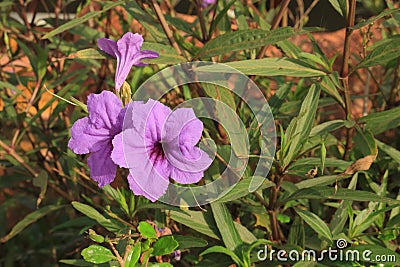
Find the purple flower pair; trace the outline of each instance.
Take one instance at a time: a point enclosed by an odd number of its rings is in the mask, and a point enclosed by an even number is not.
[[[157,101],[150,99],[145,103],[140,101],[130,102],[124,109],[121,102],[112,92],[104,91],[99,95],[90,94],[88,100],[88,117],[76,121],[71,130],[72,137],[68,145],[76,154],[82,154],[91,153],[88,159],[91,177],[98,182],[100,187],[110,183],[114,180],[116,174],[117,166],[129,168],[128,182],[131,189],[136,195],[142,195],[154,202],[166,192],[170,178],[182,184],[189,184],[198,182],[203,176],[204,171],[209,167],[212,161],[208,155],[196,146],[201,136],[203,129],[203,124],[195,115],[191,108],[181,108],[174,111]]]

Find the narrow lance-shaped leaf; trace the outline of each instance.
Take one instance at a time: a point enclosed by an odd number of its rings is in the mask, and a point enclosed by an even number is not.
[[[221,35],[214,39],[209,41],[200,51],[195,58],[205,58],[223,54],[227,52],[227,46],[230,52],[248,49],[251,49],[275,43],[288,38],[294,35],[294,30],[290,27],[284,27],[271,31],[267,31],[259,29],[255,29],[232,32],[222,35]]]
[[[280,58],[263,58],[265,59],[259,59],[238,61],[228,62],[223,65],[227,65],[247,75],[272,76],[281,76],[304,77],[312,77],[323,76],[327,74],[321,70],[309,65],[298,59]],[[228,72],[227,68],[217,64],[215,65],[210,65],[198,68],[197,71],[212,72]]]
[[[0,243],[4,243],[6,242],[18,234],[27,227],[41,218],[54,211],[62,208],[66,206],[62,205],[50,205],[37,210],[29,214],[23,219],[17,223],[7,235],[1,238],[0,239]]]
[[[226,207],[223,203],[219,203],[213,202],[211,205],[213,215],[217,226],[222,237],[222,239],[226,247],[232,251],[235,251],[242,243],[240,236],[234,225],[234,223],[230,213]]]
[[[315,214],[305,210],[295,209],[296,213],[315,231],[321,236],[326,238],[327,240],[332,241],[332,234],[328,227],[326,223]]]
[[[90,19],[95,17],[106,11],[124,3],[126,1],[116,1],[118,2],[114,2],[106,4],[102,10],[90,12],[86,14],[81,17],[76,18],[66,23],[46,34],[41,38],[43,39],[47,39],[55,35],[65,31],[83,23],[89,20]]]
[[[384,43],[380,45],[375,47],[361,62],[356,66],[354,70],[362,68],[365,68],[378,65],[384,65],[388,63],[390,61],[399,57],[400,55],[400,50],[399,48],[400,44],[400,40],[399,36],[395,36],[397,37],[390,38],[389,41],[385,42]]]
[[[317,84],[313,84],[310,89],[302,104],[297,120],[292,120],[288,128],[293,129],[289,132],[288,130],[285,136],[285,144],[284,151],[287,151],[284,156],[283,161],[283,166],[286,167],[296,156],[305,140],[309,135],[314,122],[314,119],[318,105],[318,101],[320,93],[320,86]]]

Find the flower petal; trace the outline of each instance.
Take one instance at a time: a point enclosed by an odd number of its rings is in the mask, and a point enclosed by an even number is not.
[[[192,172],[182,171],[177,168],[172,168],[170,177],[179,183],[184,184],[191,184],[196,183],[200,181],[204,175],[204,172]]]
[[[118,50],[117,57],[117,65],[115,79],[115,90],[119,90],[129,74],[131,67],[136,63],[132,60],[137,53],[139,52],[141,47],[143,43],[143,37],[139,34],[134,34],[128,31],[121,39],[117,41],[117,46]]]
[[[101,148],[101,149],[95,152],[91,153],[87,160],[90,170],[90,175],[92,179],[98,182],[98,186],[101,187],[111,183],[115,179],[117,167],[114,163],[111,158],[112,145],[109,143],[105,143]]]
[[[165,192],[167,188],[169,183],[168,178],[170,174],[171,170],[170,166],[166,160],[159,160],[153,163],[150,159],[146,152],[143,154],[137,153],[135,158],[129,158],[130,174],[134,177],[137,188],[139,188],[142,193],[140,193],[153,201],[160,198]]]
[[[116,58],[118,53],[117,42],[114,41],[106,38],[101,38],[97,40],[99,48],[111,56],[115,58]]]
[[[90,94],[88,97],[88,104],[87,102],[90,123],[94,125],[94,127],[104,134],[108,134],[111,138],[122,130],[123,118],[120,113],[123,112],[121,100],[113,93],[108,91],[103,91],[99,94]]]
[[[136,53],[132,59],[134,61],[134,65],[137,66],[145,66],[148,64],[141,62],[141,60],[146,59],[158,58],[160,54],[154,51],[148,50],[141,50],[143,51],[139,51],[137,54]]]
[[[212,159],[203,151],[195,146],[198,142],[202,134],[203,126],[202,122],[196,117],[193,110],[189,108],[183,108],[173,111],[166,121],[162,139],[164,143],[164,149],[168,160],[172,166],[182,172],[187,172],[191,173],[202,172],[208,168],[212,162]]]
[[[146,103],[140,102],[134,102],[129,106],[127,111],[125,120],[131,120],[133,128],[142,136],[146,138],[150,142],[161,141],[161,132],[167,118],[171,112],[170,108],[155,100],[149,99]]]
[[[134,177],[131,173],[129,173],[128,178],[129,185],[131,190],[132,190],[135,195],[141,195],[154,202],[158,199],[163,195],[164,195],[168,187],[168,181],[163,180],[159,181],[157,181],[157,186],[150,186],[153,190],[149,193],[148,189],[141,187],[144,185],[139,185]]]
[[[187,145],[195,146],[199,141],[201,137],[203,129],[203,125],[201,121],[197,118],[192,108],[180,108],[175,110],[174,110],[168,118],[163,132],[163,140],[167,142],[171,142],[174,140],[178,139],[179,142],[178,145],[188,144]]]
[[[76,121],[73,125],[71,129],[71,139],[69,140],[68,147],[76,154],[86,154],[91,152],[97,147],[95,143],[101,143],[106,140],[107,140],[107,136],[105,136],[94,131],[89,123],[89,118],[85,117]]]

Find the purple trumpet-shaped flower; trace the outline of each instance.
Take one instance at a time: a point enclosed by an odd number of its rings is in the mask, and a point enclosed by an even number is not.
[[[190,184],[198,182],[203,176],[203,172],[211,165],[212,159],[202,150],[196,146],[202,134],[203,124],[195,115],[191,108],[181,108],[174,111],[159,102],[149,99],[147,103],[139,102],[132,102],[128,105],[125,118],[123,131],[114,138],[113,142],[114,148],[111,156],[114,162],[122,167],[129,168],[128,182],[132,191],[137,195],[142,195],[154,202],[166,193],[170,178],[182,184]]]
[[[204,8],[208,7],[208,6],[216,3],[218,1],[216,0],[202,0],[202,7]]]
[[[116,174],[117,166],[111,159],[111,153],[113,148],[112,141],[115,135],[119,134],[122,130],[123,122],[125,111],[122,107],[122,103],[116,95],[108,91],[103,91],[101,94],[89,94],[87,104],[89,116],[78,120],[74,123],[71,129],[71,138],[67,146],[76,154],[84,154],[91,153],[87,160],[90,170],[90,175],[93,180],[97,181],[100,187],[110,184],[114,179]]]
[[[117,41],[114,41],[106,38],[102,38],[98,39],[98,44],[99,48],[111,56],[117,59],[117,63],[115,79],[115,89],[118,91],[121,87],[123,83],[126,79],[133,65],[138,66],[143,66],[147,65],[140,60],[160,57],[158,53],[150,50],[140,50],[143,43],[143,37],[139,34],[135,34],[128,32],[123,35],[123,37]]]

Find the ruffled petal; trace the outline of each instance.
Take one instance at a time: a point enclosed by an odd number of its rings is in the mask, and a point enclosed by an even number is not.
[[[123,118],[120,114],[122,112],[122,103],[120,99],[113,93],[108,91],[103,91],[99,94],[90,94],[88,97],[88,103],[87,103],[89,115],[90,124],[93,124],[94,128],[98,129],[102,133],[107,134],[112,137],[117,134],[122,130]]]
[[[183,109],[178,109],[171,113],[166,122],[163,132],[163,137],[165,153],[170,164],[181,172],[186,172],[193,173],[202,172],[208,168],[212,163],[212,159],[203,151],[195,146],[198,142],[200,140],[203,129],[203,124],[195,115],[193,110],[189,108],[181,108]],[[176,177],[181,177],[181,175]]]
[[[180,108],[173,111],[168,118],[163,132],[163,140],[167,142],[172,142],[174,139],[179,141],[178,145],[182,145],[184,144],[194,146],[198,143],[201,137],[203,129],[203,124],[196,116],[192,108]]]
[[[128,31],[121,39],[117,41],[117,46],[118,50],[117,57],[117,65],[115,79],[115,90],[119,90],[129,74],[131,67],[136,63],[132,60],[137,53],[139,52],[141,47],[143,43],[143,37],[139,34],[134,34]]]
[[[133,175],[130,173],[128,176],[128,181],[130,189],[132,190],[135,195],[141,195],[145,197],[151,201],[154,202],[159,199],[162,195],[164,195],[168,187],[168,181],[163,180],[159,181],[158,180],[157,186],[150,191],[147,189],[143,187],[142,183],[139,185]]]
[[[141,194],[153,201],[160,198],[165,192],[167,188],[169,183],[168,178],[171,172],[171,168],[166,160],[159,160],[153,163],[146,151],[145,154],[135,153],[136,157],[134,158],[129,158],[130,173],[135,180],[137,187],[141,189]]]
[[[125,156],[124,151],[123,134],[121,131],[121,133],[115,136],[112,141],[113,147],[111,154],[111,158],[115,164],[116,164],[123,168],[128,168],[128,165]]]
[[[148,145],[149,145],[156,141],[161,141],[161,132],[167,118],[171,112],[170,108],[155,100],[150,99],[145,103],[137,101],[131,103],[128,108],[126,115],[125,120],[131,120],[131,126],[142,136],[149,142]]]
[[[71,129],[71,139],[69,140],[68,147],[76,154],[85,154],[89,153],[93,151],[97,148],[96,144],[101,143],[106,140],[107,140],[107,136],[104,135],[93,130],[89,122],[89,118],[85,117],[76,121],[73,125]]]
[[[111,183],[115,178],[116,174],[117,166],[112,160],[111,157],[112,145],[109,143],[102,145],[101,149],[95,152],[91,153],[87,160],[90,170],[90,175],[92,179],[98,182],[98,186],[101,187]]]
[[[99,48],[111,56],[115,58],[116,58],[118,53],[117,42],[114,41],[106,38],[101,38],[97,40]]]
[[[172,168],[170,177],[179,183],[184,184],[191,184],[196,183],[200,181],[204,175],[204,172],[192,172],[182,171],[176,168]]]

